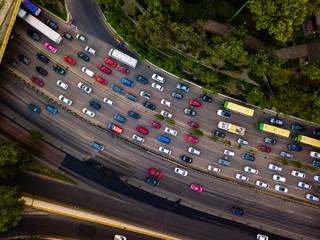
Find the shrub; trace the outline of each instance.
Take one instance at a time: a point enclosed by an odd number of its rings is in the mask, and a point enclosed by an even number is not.
[[[195,129],[194,127],[193,132],[194,134],[198,136],[203,137],[204,136],[204,132],[198,129]]]
[[[156,118],[162,121],[164,120],[164,116],[160,115],[162,114],[158,114],[157,113]]]
[[[281,158],[281,162],[283,166],[288,166],[289,164],[288,160],[285,158]]]
[[[299,161],[294,161],[292,162],[293,166],[295,166],[297,168],[301,168],[302,167],[302,163]]]
[[[215,142],[219,141],[218,140],[218,137],[213,135],[213,136],[210,137],[211,140]]]

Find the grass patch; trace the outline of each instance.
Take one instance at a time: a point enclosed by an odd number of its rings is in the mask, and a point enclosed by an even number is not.
[[[57,16],[66,21],[67,19],[67,13],[65,7],[65,0],[46,0],[48,1],[40,0],[35,0],[36,4],[37,3],[44,8],[48,10]]]

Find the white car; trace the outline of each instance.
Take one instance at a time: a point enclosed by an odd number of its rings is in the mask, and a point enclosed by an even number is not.
[[[191,147],[189,147],[188,150],[189,153],[196,155],[200,155],[200,151]]]
[[[172,151],[164,148],[161,146],[159,147],[159,151],[165,153],[169,155],[171,155]]]
[[[238,143],[244,145],[248,145],[248,141],[247,141],[243,139],[239,138],[237,141]]]
[[[229,150],[224,150],[224,154],[230,156],[234,156],[235,154],[235,153]]]
[[[157,90],[162,92],[164,88],[160,85],[154,82],[151,84],[151,88],[152,87]]]
[[[89,77],[93,77],[94,76],[94,72],[85,67],[83,67],[82,70],[82,72],[89,76]]]
[[[288,192],[288,188],[278,185],[275,185],[275,190],[279,191],[280,192],[287,193]]]
[[[124,236],[115,234],[117,235],[114,236],[114,240],[126,240],[128,239]]]
[[[67,88],[68,90],[68,85],[63,82],[60,80],[58,80],[57,83],[58,86],[66,90]]]
[[[306,199],[314,201],[319,201],[319,198],[313,195],[308,193],[308,194],[305,195]]]
[[[160,113],[161,115],[168,118],[172,118],[172,114],[168,112],[162,110]]]
[[[94,117],[95,115],[95,113],[91,111],[86,108],[83,108],[82,112],[87,115],[91,117]]]
[[[269,163],[268,167],[270,170],[277,171],[281,172],[282,171],[282,167],[276,166],[278,165],[270,164]]]
[[[144,143],[145,141],[145,139],[135,134],[133,134],[132,139],[137,141],[141,143]]]
[[[114,102],[107,98],[104,98],[103,101],[104,102],[108,104],[113,107],[114,106]]]
[[[257,180],[256,183],[256,185],[264,188],[269,188],[269,184],[265,183],[261,181]]]
[[[208,165],[208,170],[215,172],[220,173],[220,168],[217,168],[211,165]]]
[[[295,170],[292,170],[291,173],[291,175],[299,178],[303,178],[303,179],[307,176],[303,173]]]
[[[315,158],[319,158],[320,160],[320,153],[314,151],[310,151],[310,156]]]
[[[268,240],[269,239],[268,236],[260,234],[257,234],[257,240]]]
[[[143,98],[150,99],[151,98],[151,94],[148,93],[144,91],[141,91],[140,94],[140,96],[145,97]]]
[[[236,173],[236,179],[238,179],[244,181],[249,181],[249,177],[247,177],[238,173],[237,175]]]
[[[245,166],[244,169],[244,171],[250,173],[254,174],[258,174],[258,170],[256,169],[250,168],[249,166]]]
[[[311,189],[311,185],[307,184],[303,182],[299,181],[298,184],[299,187],[310,190]]]
[[[174,169],[174,172],[183,176],[187,176],[188,172],[185,170],[181,169],[177,167]]]
[[[177,131],[172,129],[168,127],[165,127],[164,132],[165,132],[174,136],[176,136],[177,135]]]
[[[91,93],[92,89],[88,87],[81,82],[78,83],[78,88],[79,88],[86,92],[87,93]]]
[[[71,100],[66,98],[65,96],[61,95],[59,96],[59,100],[67,104],[67,105],[71,105],[72,103],[72,101]]]
[[[273,175],[273,180],[280,182],[283,182],[283,184],[286,180],[286,178],[282,176],[278,175]]]
[[[152,77],[152,79],[157,81],[161,83],[164,83],[165,82],[165,78],[164,77],[157,74],[153,74]]]
[[[165,106],[170,107],[171,107],[172,103],[164,99],[162,99],[160,103]]]
[[[320,182],[320,176],[316,175],[315,175],[313,179],[316,181]]]

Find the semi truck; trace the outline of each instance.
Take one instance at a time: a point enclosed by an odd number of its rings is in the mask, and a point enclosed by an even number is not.
[[[22,4],[22,6],[29,10],[31,12],[36,16],[37,16],[41,13],[41,9],[29,0],[23,0],[21,4]]]
[[[36,18],[22,9],[19,9],[18,16],[23,19],[29,24],[36,29],[49,38],[49,39],[58,44],[61,42],[62,38],[57,32],[52,29]]]
[[[244,135],[246,129],[233,124],[220,121],[218,124],[218,126],[219,128],[227,131],[233,133],[240,135]]]

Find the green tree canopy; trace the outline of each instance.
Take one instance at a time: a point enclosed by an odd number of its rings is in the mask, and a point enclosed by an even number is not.
[[[280,71],[272,72],[270,74],[270,81],[272,86],[276,87],[280,87],[289,83],[291,78],[293,78],[292,73],[292,71],[285,69],[281,69]]]
[[[320,60],[319,60],[310,65],[311,66],[306,66],[302,69],[301,74],[308,77],[311,80],[320,82]]]
[[[262,108],[271,108],[272,104],[271,103],[268,99],[263,91],[258,87],[256,87],[251,90],[246,98],[246,101],[251,104],[258,106]]]

